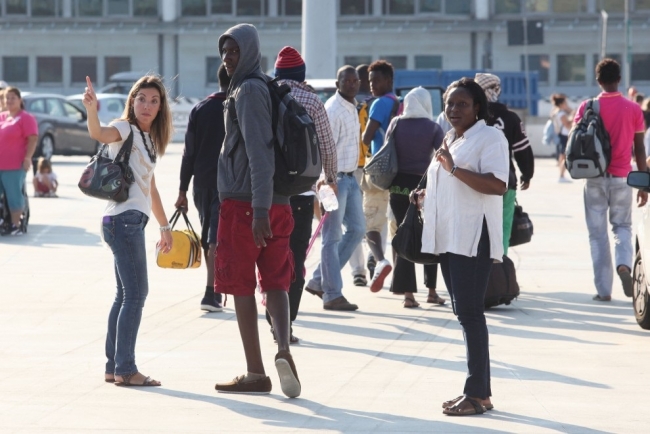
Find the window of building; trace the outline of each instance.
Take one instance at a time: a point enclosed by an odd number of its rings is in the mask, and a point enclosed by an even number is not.
[[[415,69],[442,69],[442,55],[415,55]]]
[[[25,83],[29,82],[28,75],[28,56],[3,56],[2,61],[3,59],[2,79],[9,83]]]
[[[525,0],[525,7],[528,12],[537,13],[547,13],[551,11],[550,4],[550,0]]]
[[[232,15],[233,9],[232,0],[212,0],[210,10],[211,14],[219,14]]]
[[[339,5],[340,11],[340,15],[372,15],[372,10],[373,0],[340,0]]]
[[[550,62],[549,55],[528,55],[529,62],[528,67],[529,71],[538,71],[538,81],[541,83],[549,83],[549,78]],[[521,59],[521,71],[526,71],[525,58],[523,54],[520,59]]]
[[[565,55],[557,55],[557,79],[558,83],[584,83],[586,75],[585,74],[586,70],[585,66],[586,56],[583,54],[567,54]]]
[[[521,8],[521,0],[495,0],[495,14],[510,14],[521,13],[522,9]]]
[[[650,0],[636,0],[635,3],[635,10],[650,10]]]
[[[356,67],[363,64],[368,65],[373,62],[372,61],[372,56],[363,55],[360,55],[356,56],[344,56],[344,64],[349,65]]]
[[[419,0],[419,11],[423,13],[442,13],[442,0]]]
[[[650,81],[650,54],[632,54],[631,75],[631,81]]]
[[[85,77],[89,76],[93,81],[97,82],[97,61],[96,57],[88,56],[73,56],[71,59],[71,84],[81,83],[85,83]]]
[[[6,0],[6,14],[14,14],[27,15],[27,0]]]
[[[36,58],[37,74],[37,83],[41,84],[52,83],[63,83],[62,64],[62,57],[58,56],[40,56]]]
[[[205,16],[207,11],[207,0],[181,0],[181,16]]]
[[[388,62],[391,63],[394,69],[406,69],[407,67],[407,56],[403,56],[399,55],[392,56],[388,55],[390,56],[380,56],[380,59]]]
[[[623,13],[624,11],[625,2],[618,0],[597,0],[597,11],[604,10],[610,13],[614,13],[618,12]]]
[[[129,0],[108,0],[108,6],[107,10],[109,15],[130,15],[129,6]]]
[[[278,15],[285,16],[302,16],[302,0],[278,0]]]
[[[471,11],[471,0],[445,0],[445,14],[469,14]]]
[[[31,0],[31,16],[36,17],[42,17],[55,16],[60,15],[59,10],[58,0]]]
[[[268,10],[268,0],[237,0],[236,7],[237,5],[237,15],[242,16],[257,16],[264,15],[264,11]]]
[[[121,72],[131,71],[131,58],[127,56],[107,56],[104,58],[105,68],[105,79],[108,81],[112,75]]]
[[[553,0],[553,12],[560,13],[576,13],[587,12],[587,0]]]
[[[77,16],[101,16],[103,11],[103,0],[77,0]]]
[[[158,0],[133,0],[133,16],[158,16]]]
[[[384,14],[399,15],[411,15],[415,13],[415,0],[384,0]]]
[[[218,57],[209,56],[211,57],[206,57],[206,82],[208,85],[218,83],[218,69],[221,63],[221,59]]]

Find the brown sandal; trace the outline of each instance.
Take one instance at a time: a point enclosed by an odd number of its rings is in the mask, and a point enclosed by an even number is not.
[[[446,302],[446,300],[442,298],[438,295],[437,294],[435,295],[428,295],[427,299],[427,303],[437,304],[440,305],[444,305]]]
[[[416,308],[420,306],[420,304],[413,298],[406,298],[403,300],[404,308]]]
[[[443,413],[447,415],[458,416],[474,415],[481,414],[485,413],[486,409],[480,402],[472,398],[464,396],[452,406],[444,409]],[[472,406],[467,407],[466,402]]]
[[[123,381],[116,381],[113,383],[117,386],[128,387],[156,387],[161,386],[161,382],[153,379],[147,376],[144,381],[144,382],[140,384],[132,383],[130,381],[138,372],[133,373],[122,376]]]
[[[464,398],[464,394],[454,399],[443,402],[442,407],[444,409],[451,407],[458,402]],[[492,403],[490,402],[491,403],[483,404],[483,405],[486,409],[487,410],[492,410],[494,407]]]

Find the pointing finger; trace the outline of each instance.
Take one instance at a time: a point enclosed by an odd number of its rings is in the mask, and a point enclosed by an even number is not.
[[[89,90],[89,91],[94,92],[94,91],[91,80],[88,75],[87,77],[86,75],[86,80],[87,86]]]

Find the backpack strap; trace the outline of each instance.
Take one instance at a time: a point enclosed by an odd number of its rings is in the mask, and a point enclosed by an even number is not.
[[[599,102],[598,98],[593,98],[589,101],[588,106],[588,108],[591,108],[594,112],[595,114],[599,115]]]

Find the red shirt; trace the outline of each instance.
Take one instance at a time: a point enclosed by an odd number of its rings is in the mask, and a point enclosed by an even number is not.
[[[27,147],[28,137],[34,135],[38,136],[38,127],[36,119],[30,114],[22,109],[15,117],[11,118],[8,110],[0,114],[0,170],[17,170],[22,168],[22,163],[25,158]]]
[[[636,133],[644,133],[645,127],[643,113],[638,104],[623,97],[620,92],[603,92],[598,96],[599,106],[599,112],[605,128],[609,133],[612,149],[612,157],[607,172],[617,177],[626,177],[632,169],[631,160],[634,143],[634,137]],[[581,103],[574,119],[575,124],[582,118],[588,100]]]

